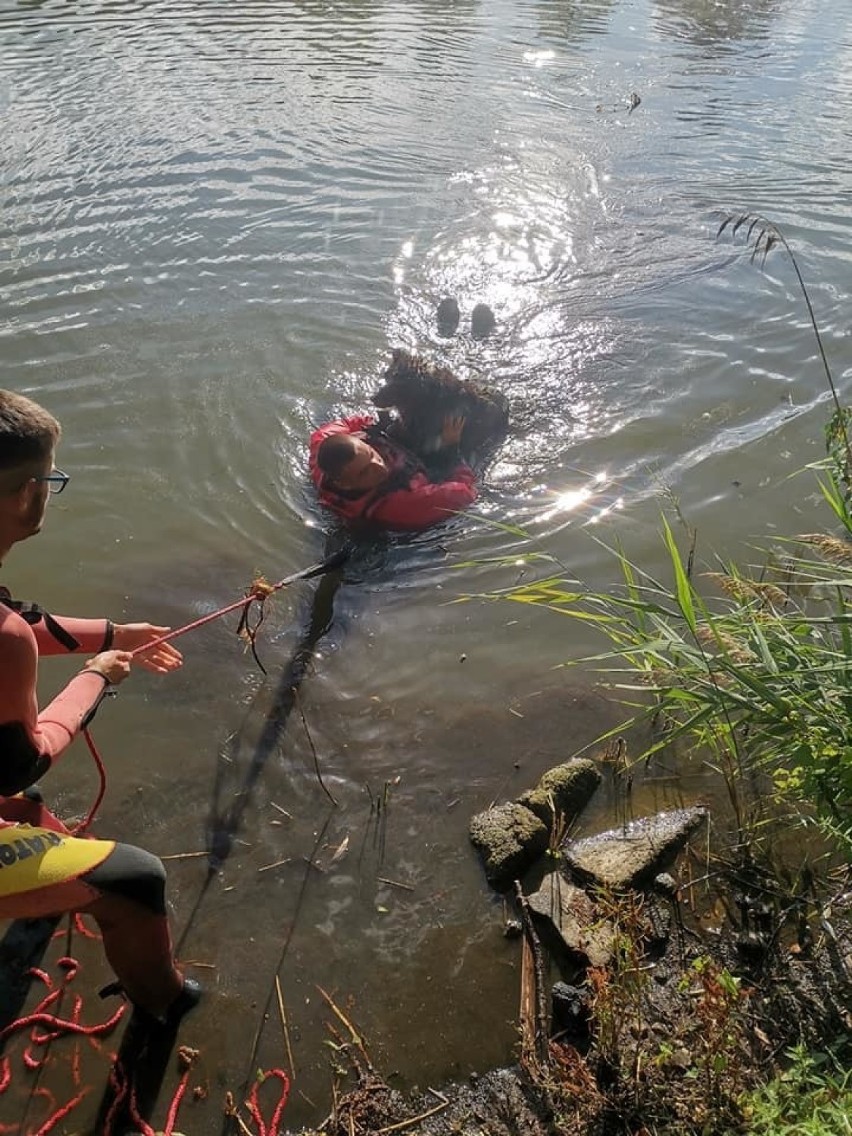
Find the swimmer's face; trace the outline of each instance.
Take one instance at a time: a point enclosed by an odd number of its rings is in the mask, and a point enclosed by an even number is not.
[[[386,481],[390,473],[384,460],[377,450],[361,439],[355,438],[353,456],[335,480],[339,487],[347,490],[366,491],[376,488]]]

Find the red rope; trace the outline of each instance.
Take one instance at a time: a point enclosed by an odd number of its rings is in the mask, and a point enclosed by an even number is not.
[[[91,1090],[90,1087],[85,1088],[63,1106],[55,1112],[47,1120],[36,1132],[34,1136],[45,1136],[55,1128],[57,1124],[69,1115]]]
[[[130,1093],[130,1116],[132,1121],[138,1129],[141,1136],[157,1136],[157,1134],[153,1129],[139,1113],[136,1099],[135,1088],[131,1086]]]
[[[4,1039],[12,1033],[33,1025],[44,1024],[60,1032],[40,1035],[34,1039],[36,1044],[43,1044],[63,1033],[69,1033],[90,1036],[102,1035],[110,1032],[119,1022],[125,1011],[125,1004],[121,1004],[111,1018],[101,1023],[89,1026],[81,1025],[70,1019],[64,1019],[54,1015],[42,1012],[34,1012],[12,1023],[0,1032],[0,1040]]]
[[[72,835],[77,836],[83,835],[93,822],[105,795],[107,784],[105,765],[88,728],[84,727],[82,732],[97,768],[99,777],[99,788],[96,798],[85,819],[71,830]]]
[[[123,1068],[118,1061],[118,1057],[114,1054],[112,1058],[112,1063],[109,1074],[108,1081],[113,1093],[113,1099],[104,1121],[104,1136],[112,1136],[113,1125],[128,1089],[128,1083]]]
[[[252,591],[248,596],[174,630],[139,647],[129,652],[133,657],[154,647],[159,646],[225,615],[242,608],[247,610],[253,601],[263,599],[267,593],[264,589],[264,593]],[[283,584],[268,586],[270,590],[275,590]]]
[[[173,1097],[167,1116],[163,1132],[163,1136],[172,1136],[177,1117],[188,1083],[191,1070],[191,1066],[188,1066],[185,1070]]]
[[[121,1005],[112,1017],[103,1022],[92,1025],[81,1025],[83,998],[75,993],[71,1015],[67,1019],[48,1012],[48,1008],[58,1001],[78,973],[79,965],[73,958],[66,956],[56,962],[64,971],[61,984],[57,986],[52,977],[40,968],[32,968],[28,973],[47,987],[47,992],[33,1012],[18,1019],[0,1031],[0,1041],[15,1033],[30,1029],[29,1041],[22,1054],[22,1064],[29,1070],[34,1071],[43,1068],[46,1056],[36,1057],[32,1051],[35,1046],[47,1046],[55,1039],[67,1033],[90,1037],[100,1036],[111,1032],[118,1023],[125,1011],[125,1005]],[[72,1074],[74,1086],[80,1090],[65,1104],[58,1108],[53,1094],[45,1088],[39,1086],[32,1095],[42,1097],[47,1101],[48,1117],[33,1136],[46,1136],[71,1113],[91,1090],[91,1086],[80,1089],[79,1044],[72,1055]],[[5,1092],[11,1081],[11,1064],[8,1057],[4,1057],[0,1066],[0,1093]],[[19,1131],[20,1125],[10,1126],[0,1125],[0,1134],[10,1134]],[[38,1031],[37,1026],[48,1026],[47,1032]]]
[[[109,1083],[115,1097],[104,1121],[102,1136],[112,1136],[114,1123],[123,1104],[128,1100],[130,1118],[141,1136],[156,1136],[155,1132],[139,1113],[134,1089],[131,1083],[131,1079],[124,1067],[119,1060],[117,1055],[113,1055],[113,1061],[109,1076]]]
[[[92,930],[87,926],[81,913],[78,912],[74,914],[74,931],[84,938],[96,941],[102,941],[102,937],[99,933]]]
[[[252,1118],[258,1127],[258,1136],[278,1136],[278,1130],[282,1114],[288,1102],[290,1090],[290,1081],[288,1075],[283,1070],[275,1068],[265,1073],[262,1081],[256,1081],[246,1105]],[[261,1113],[258,1101],[258,1095],[260,1086],[272,1078],[278,1078],[282,1083],[281,1094],[268,1128]]]
[[[227,614],[242,608],[247,611],[252,602],[257,601],[261,603],[271,594],[288,586],[296,581],[309,579],[324,572],[329,571],[345,559],[345,553],[340,553],[312,567],[283,578],[276,583],[270,584],[260,580],[254,582],[248,594],[239,600],[174,630],[137,648],[129,653],[133,656],[170,641]]]

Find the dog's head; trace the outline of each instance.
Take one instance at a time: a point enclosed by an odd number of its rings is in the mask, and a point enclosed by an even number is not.
[[[423,405],[429,397],[429,392],[434,389],[434,378],[428,365],[418,357],[410,354],[402,349],[397,348],[393,350],[391,363],[384,374],[384,384],[372,397],[373,404],[381,409],[396,408],[403,418]]]

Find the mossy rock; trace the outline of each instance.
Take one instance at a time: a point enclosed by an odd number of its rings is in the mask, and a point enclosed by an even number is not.
[[[474,816],[470,823],[470,839],[480,854],[488,882],[498,890],[507,890],[515,879],[520,877],[547,850],[551,830],[540,818],[523,805],[514,802],[496,806]]]
[[[569,820],[582,813],[601,781],[601,772],[593,760],[577,758],[566,762],[547,771],[541,778],[537,786],[521,795],[516,802],[530,809],[545,824],[552,828],[555,810],[557,815]]]

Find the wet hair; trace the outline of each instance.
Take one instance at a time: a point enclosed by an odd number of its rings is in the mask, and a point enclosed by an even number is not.
[[[8,390],[0,390],[0,470],[9,470],[29,463],[40,462],[49,456],[59,439],[61,432],[60,424],[50,413],[29,398]]]
[[[354,440],[351,435],[344,433],[338,433],[330,436],[323,441],[318,448],[316,458],[319,469],[331,480],[336,480],[352,460],[355,455],[355,447]]]

